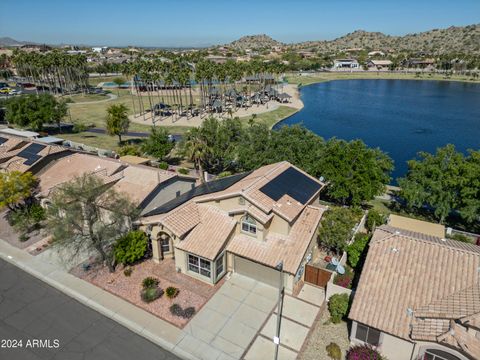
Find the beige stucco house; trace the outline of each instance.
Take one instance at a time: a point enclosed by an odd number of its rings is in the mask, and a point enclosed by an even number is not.
[[[286,291],[291,293],[302,276],[304,267],[311,249],[315,243],[317,226],[325,209],[319,205],[319,195],[325,184],[287,162],[282,162],[265,166],[252,172],[232,176],[210,182],[198,187],[167,204],[146,214],[141,220],[140,226],[149,234],[152,240],[153,255],[155,261],[173,257],[178,271],[212,284],[216,283],[228,272],[236,272],[275,286],[279,284],[280,274],[276,267],[282,260]]]
[[[348,317],[353,321],[350,335],[352,343],[368,343],[376,347],[390,360],[455,360],[480,359],[480,246],[473,245],[396,227],[385,225],[376,229],[370,243],[366,260]]]

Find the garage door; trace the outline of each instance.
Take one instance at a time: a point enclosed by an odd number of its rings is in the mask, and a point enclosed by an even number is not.
[[[269,267],[259,264],[238,256],[235,256],[234,264],[235,268],[235,272],[248,277],[275,287],[277,288],[279,285],[280,277],[279,271],[273,269]]]

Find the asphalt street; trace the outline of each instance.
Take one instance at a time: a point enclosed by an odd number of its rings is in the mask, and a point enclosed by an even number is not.
[[[87,307],[37,279],[18,268],[0,259],[0,360],[34,360],[47,359],[70,360],[132,360],[154,359],[159,360],[178,360],[179,358],[99,313]]]

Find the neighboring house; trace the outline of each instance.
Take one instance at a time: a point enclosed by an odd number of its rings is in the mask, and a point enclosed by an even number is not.
[[[0,171],[18,171],[22,172],[31,171],[33,172],[37,169],[47,164],[52,160],[66,156],[71,153],[69,149],[60,146],[44,144],[40,142],[31,140],[26,138],[22,138],[0,134]]]
[[[355,59],[335,59],[334,61],[333,68],[336,69],[355,69],[359,68],[359,64],[357,60]]]
[[[191,190],[195,184],[195,179],[178,175],[171,172],[142,165],[133,165],[114,159],[100,157],[82,153],[72,153],[67,156],[52,161],[35,173],[39,181],[39,196],[48,199],[50,192],[60,185],[86,173],[94,174],[116,191],[125,195],[138,206],[142,213],[147,212],[162,205]]]
[[[376,51],[372,51],[368,53],[368,56],[385,56],[385,53],[383,51],[375,50]]]
[[[305,263],[312,248],[315,244],[318,224],[325,209],[318,204],[320,191],[326,185],[287,162],[281,162],[265,166],[252,172],[235,175],[210,182],[200,186],[159,208],[147,213],[141,221],[141,227],[149,233],[152,240],[153,258],[157,261],[174,257],[178,271],[212,284],[216,283],[228,272],[237,272],[273,286],[279,286],[280,274],[276,267],[283,260],[284,281],[287,292],[291,293],[302,276]]]
[[[393,214],[390,214],[387,221],[387,224],[393,227],[399,228],[415,232],[433,236],[441,238],[445,238],[446,231],[445,226],[441,224],[428,222],[406,217]]]
[[[390,360],[422,359],[429,360],[455,360],[480,359],[480,247],[478,246],[385,225],[376,229],[370,242],[367,256],[348,317],[353,321],[350,338],[352,343],[368,343],[376,347]]]
[[[370,60],[367,62],[367,66],[371,69],[382,70],[388,70],[391,65],[392,65],[392,61],[388,60]]]

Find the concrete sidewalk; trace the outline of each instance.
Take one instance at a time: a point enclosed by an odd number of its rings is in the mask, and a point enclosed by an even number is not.
[[[196,359],[196,357],[177,346],[186,335],[184,331],[125,301],[89,283],[75,277],[56,265],[48,263],[13,246],[0,239],[0,257],[23,270],[98,312],[112,319],[122,325],[183,359]]]

